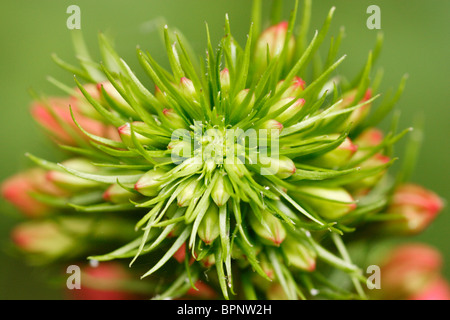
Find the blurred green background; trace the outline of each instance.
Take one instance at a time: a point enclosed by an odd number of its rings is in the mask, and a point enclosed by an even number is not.
[[[162,17],[169,25],[181,29],[198,53],[202,54],[206,43],[204,21],[208,22],[214,44],[219,40],[223,32],[224,16],[228,13],[235,38],[243,45],[249,27],[251,0],[135,0],[129,1],[107,0],[86,1],[48,0],[31,1],[19,0],[2,0],[0,6],[0,46],[0,136],[2,155],[0,159],[0,181],[31,165],[23,154],[28,151],[42,157],[57,159],[58,151],[45,137],[34,123],[29,113],[30,96],[28,92],[29,87],[49,95],[62,93],[45,79],[50,75],[68,84],[74,84],[71,75],[57,67],[49,56],[54,52],[67,61],[75,63],[69,31],[66,26],[67,6],[75,4],[81,8],[81,28],[94,55],[99,57],[97,47],[97,31],[103,31],[113,36],[119,52],[132,67],[138,65],[135,53],[136,44],[150,51],[157,60],[165,62],[164,50],[155,26]],[[337,6],[330,34],[337,34],[340,26],[345,26],[346,35],[339,53],[349,55],[337,71],[351,78],[359,71],[375,41],[377,31],[366,28],[367,7],[373,3],[381,8],[381,27],[385,37],[384,48],[377,64],[385,69],[381,92],[397,85],[403,74],[409,74],[406,90],[398,105],[401,111],[400,128],[412,126],[417,117],[423,117],[425,138],[412,180],[433,190],[445,199],[450,199],[450,191],[448,187],[450,154],[447,140],[449,136],[450,96],[449,83],[450,65],[447,59],[450,55],[449,24],[450,1],[432,0],[425,1],[377,0],[366,1],[322,0],[313,2],[313,13],[310,32],[320,27],[331,6]],[[7,249],[0,252],[0,299],[58,299],[62,297],[59,290],[46,284],[41,270],[26,265],[18,258],[10,255]],[[445,276],[450,280],[450,244],[447,231],[450,225],[449,210],[447,206],[432,226],[413,240],[424,241],[440,249],[445,257]],[[10,228],[22,218],[8,203],[0,200],[0,247],[8,248]],[[294,1],[285,1],[284,18],[288,17]],[[263,0],[265,17],[269,17],[271,0]],[[400,143],[397,151],[401,152],[404,143]]]

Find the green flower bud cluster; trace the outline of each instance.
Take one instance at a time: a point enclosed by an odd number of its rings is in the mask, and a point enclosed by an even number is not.
[[[58,225],[45,223],[35,231],[27,227],[16,234],[17,243],[26,251],[57,259],[71,259],[78,254],[97,261],[124,260],[133,268],[137,259],[148,268],[139,276],[161,292],[152,292],[151,297],[180,297],[188,293],[190,286],[205,278],[205,271],[211,269],[211,287],[225,298],[267,298],[281,296],[291,299],[316,297],[316,286],[326,287],[325,293],[335,290],[334,296],[363,297],[358,285],[344,293],[320,280],[329,268],[343,271],[357,284],[362,270],[347,258],[343,238],[348,233],[358,231],[360,225],[383,219],[387,211],[403,210],[405,197],[395,206],[388,206],[393,190],[386,179],[388,168],[393,162],[391,146],[410,130],[384,135],[374,127],[389,111],[392,101],[370,112],[378,95],[371,82],[372,54],[357,78],[348,84],[335,82],[331,90],[327,82],[344,58],[336,59],[338,41],[332,43],[327,61],[312,79],[305,70],[326,36],[334,11],[334,7],[327,17],[322,30],[306,45],[305,33],[295,34],[295,11],[289,21],[280,22],[262,31],[251,29],[244,47],[232,38],[228,16],[225,22],[225,34],[215,51],[208,34],[208,48],[203,67],[198,69],[184,39],[163,28],[170,71],[158,64],[149,52],[137,49],[139,64],[155,86],[155,90],[148,89],[118,54],[104,35],[99,35],[104,64],[82,60],[76,78],[77,89],[62,103],[43,102],[34,114],[37,120],[71,156],[59,164],[28,155],[32,161],[43,168],[45,180],[52,190],[26,186],[45,207],[39,207],[40,219],[61,219],[71,230],[67,233]],[[5,193],[14,204],[18,196],[9,189]],[[391,220],[376,226],[387,229]],[[83,50],[84,44],[78,42],[74,49]],[[71,220],[75,210],[81,220]],[[342,251],[337,255],[331,242]],[[30,245],[28,231],[34,240]],[[410,209],[418,215],[423,211]]]

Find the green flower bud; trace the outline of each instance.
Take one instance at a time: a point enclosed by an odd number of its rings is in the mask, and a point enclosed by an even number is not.
[[[215,255],[213,254],[209,254],[200,261],[200,262],[205,268],[209,268],[215,265]]]
[[[180,86],[181,92],[185,97],[188,101],[197,101],[197,93],[195,89],[195,87],[192,81],[189,79],[185,77],[182,77],[180,80]]]
[[[261,212],[261,221],[257,218],[255,214],[250,214],[249,218],[249,222],[252,228],[255,232],[261,239],[265,243],[271,245],[279,246],[284,240],[286,236],[286,232],[282,224],[281,220],[276,217],[271,213],[265,210]]]
[[[369,190],[375,186],[386,173],[387,169],[382,170],[382,171],[370,176],[364,178],[346,185],[347,188],[353,192],[364,190]],[[368,169],[373,168],[384,165],[390,161],[390,157],[378,153],[376,154],[360,164],[359,167],[362,169]]]
[[[304,90],[305,86],[305,81],[296,75],[292,81],[291,80],[291,85],[282,93],[281,97],[283,98],[292,97],[296,97]],[[280,90],[282,85],[284,84],[285,80],[281,80],[277,85],[276,87],[276,91],[274,92],[278,93]]]
[[[339,218],[345,215],[356,208],[356,205],[352,196],[346,189],[339,187],[328,187],[298,186],[292,196],[301,203],[303,202],[307,204],[321,216],[331,220]]]
[[[46,176],[47,180],[51,181],[55,185],[63,189],[71,191],[77,191],[89,188],[98,187],[101,183],[85,179],[75,176],[71,173],[58,171],[49,171]],[[86,173],[95,173],[98,169],[98,167],[94,166],[91,162],[85,159],[79,158],[73,158],[60,163],[66,167]]]
[[[260,162],[263,166],[261,174],[266,175],[275,175],[281,179],[285,179],[291,176],[296,172],[296,168],[294,163],[289,157],[285,156],[271,157],[267,157],[260,155]]]
[[[322,155],[311,160],[310,163],[316,166],[327,168],[338,168],[346,164],[353,156],[357,150],[357,146],[347,137],[337,148]],[[328,136],[333,140],[338,138],[340,134],[332,134]]]
[[[298,240],[288,237],[281,245],[289,264],[290,265],[297,268],[302,270],[311,272],[315,270],[316,264],[316,252],[314,251],[305,244]]]
[[[219,209],[215,204],[211,204],[208,208],[205,214],[202,219],[198,229],[198,234],[199,236],[205,244],[210,245],[218,237],[220,233],[219,224]]]
[[[278,121],[274,119],[270,119],[259,125],[254,128],[256,129],[263,130],[267,130],[267,137],[270,138],[272,133],[272,130],[276,130],[278,133],[279,134],[281,133],[283,129],[283,124]]]
[[[273,59],[279,56],[283,49],[287,34],[288,24],[287,20],[280,23],[272,26],[263,31],[260,36],[256,43],[255,52],[255,64],[258,70],[263,70],[267,66],[267,62],[268,58]],[[291,60],[294,52],[295,41],[292,35],[288,42],[287,53],[286,59],[289,61]]]
[[[178,206],[183,207],[184,207],[188,206],[193,197],[198,186],[200,181],[199,181],[197,176],[195,176],[189,179],[187,184],[179,194],[178,193],[177,200]]]
[[[120,94],[110,82],[103,82],[97,84],[97,90],[99,91],[99,95],[101,96],[104,103],[106,103],[105,97],[104,96],[102,91],[102,87],[103,89],[111,99],[113,99],[115,103],[127,108],[131,111],[133,111],[133,110],[124,99]]]
[[[157,100],[161,103],[163,107],[168,108],[169,108],[170,105],[168,101],[165,93],[163,92],[155,85],[155,90],[154,95]]]
[[[348,118],[343,123],[342,120],[337,130],[342,131],[346,129],[350,124],[354,128],[363,121],[369,112],[371,107],[370,102],[358,108],[351,112]],[[358,89],[353,89],[343,94],[342,98],[343,100],[336,108],[336,110],[343,110],[353,105],[357,105],[363,103],[371,98],[371,89],[368,89],[365,94],[361,100],[353,103]]]
[[[139,198],[139,195],[135,193],[128,191],[118,184],[112,184],[103,194],[103,199],[106,201],[119,204],[120,203],[129,203],[130,200],[135,200]]]
[[[297,114],[299,113],[305,102],[305,100],[303,99],[298,99],[290,105],[287,109],[277,116],[274,119],[282,123],[287,121],[293,118]],[[291,102],[296,98],[293,97],[288,97],[280,100],[270,107],[269,112],[270,113],[274,112]]]
[[[220,73],[220,82],[222,94],[223,93],[227,95],[230,89],[230,79],[229,70],[226,68],[224,68]]]
[[[219,175],[219,176],[212,190],[211,195],[212,198],[216,205],[219,207],[223,205],[227,202],[230,197],[230,195],[227,190],[230,188],[228,178],[227,176]]]
[[[158,169],[153,169],[144,174],[137,182],[134,187],[138,192],[146,196],[152,197],[155,196],[159,193],[161,185],[164,183],[163,177],[166,173],[166,171],[160,168],[156,168]]]
[[[134,147],[134,144],[132,140],[131,126],[130,123],[127,123],[118,128],[119,135],[122,141],[126,146],[130,147]],[[143,145],[154,145],[155,141],[152,139],[148,137],[144,136],[140,134],[135,131],[134,133],[137,140]],[[144,129],[146,126],[144,122],[136,121],[133,122],[133,127],[136,128],[140,128]]]
[[[184,121],[179,114],[178,114],[172,109],[164,109],[163,112],[164,116],[165,116],[172,126],[173,128],[182,129],[188,129],[188,127],[186,123]]]
[[[56,223],[49,221],[30,221],[17,225],[12,232],[12,241],[22,250],[29,253],[42,255],[47,258],[57,257],[63,255],[73,249],[75,242],[74,240],[62,232]]]

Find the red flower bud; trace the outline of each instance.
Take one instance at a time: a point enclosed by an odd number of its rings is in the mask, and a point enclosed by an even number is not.
[[[432,192],[418,185],[410,184],[406,184],[397,188],[395,192],[391,203],[388,209],[388,212],[402,215],[403,219],[386,222],[386,228],[391,232],[397,232],[409,234],[416,234],[424,230],[436,217],[443,207],[443,203],[439,196]]]
[[[433,281],[426,286],[423,290],[409,297],[408,300],[450,300],[450,285],[443,277],[439,277]]]
[[[91,134],[117,140],[117,135],[114,131],[114,127],[102,123],[83,114],[77,106],[77,101],[72,98],[50,98],[48,106],[37,102],[33,103],[31,107],[31,113],[33,117],[51,136],[57,143],[69,145],[77,145],[75,138],[69,133],[76,134],[81,138],[88,139],[88,138],[85,134],[81,132],[74,122],[70,113],[69,105],[71,106],[75,119],[82,128]]]
[[[427,245],[421,244],[403,244],[391,250],[381,265],[381,290],[373,293],[383,299],[402,299],[421,292],[440,272],[442,265],[442,257],[439,251]]]
[[[63,196],[64,192],[51,183],[47,182],[45,177],[46,173],[44,170],[35,168],[13,176],[4,181],[1,186],[1,193],[4,198],[25,214],[31,217],[36,217],[50,212],[52,210],[48,206],[38,201],[29,194],[32,192],[38,192],[52,195]]]
[[[51,258],[68,252],[73,249],[74,241],[73,239],[65,235],[58,227],[55,223],[48,221],[32,221],[20,224],[14,227],[11,234],[12,240],[17,247],[25,252]]]
[[[102,262],[97,266],[86,266],[81,269],[81,289],[73,289],[68,292],[71,298],[77,300],[132,300],[142,298],[138,295],[126,289],[126,282],[132,280],[132,276],[125,267],[118,263],[112,262]]]

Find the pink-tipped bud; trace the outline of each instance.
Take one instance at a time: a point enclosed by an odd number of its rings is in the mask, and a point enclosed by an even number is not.
[[[230,77],[229,70],[226,68],[224,68],[220,73],[220,77],[221,91],[226,94],[229,92],[230,88]]]
[[[298,200],[300,205],[304,203],[311,207],[316,213],[325,218],[331,220],[337,219],[347,214],[356,208],[356,205],[352,196],[346,189],[339,187],[329,187],[307,186],[299,186],[294,190],[292,195],[294,199]]]
[[[158,194],[161,186],[164,182],[163,178],[166,173],[166,171],[160,168],[156,168],[158,169],[153,169],[144,174],[137,182],[134,187],[136,191],[146,196],[152,197]]]
[[[70,113],[69,105],[71,106],[75,118],[77,122],[83,129],[91,134],[112,139],[117,140],[117,134],[114,133],[111,126],[106,125],[101,122],[86,115],[80,111],[77,101],[72,98],[62,99],[64,98],[50,98],[47,106],[40,103],[33,103],[31,107],[31,113],[36,122],[40,124],[50,135],[57,143],[69,145],[77,145],[76,139],[70,134],[75,134],[84,139],[89,139],[75,124]]]
[[[130,123],[126,123],[118,128],[118,131],[120,138],[125,145],[129,147],[135,147],[135,146],[132,140],[132,136],[131,127]],[[133,125],[135,131],[134,133],[137,140],[143,145],[153,145],[155,144],[154,140],[148,137],[136,132],[136,130],[143,129],[145,130],[146,126],[144,122],[139,121],[135,121],[134,120]]]
[[[70,145],[75,145],[76,143],[72,137],[65,130],[58,121],[59,120],[70,124],[73,122],[71,121],[68,107],[70,103],[70,99],[60,99],[54,98],[49,100],[49,107],[42,104],[36,102],[32,104],[31,108],[31,112],[32,116],[36,122],[40,125],[59,143]],[[67,108],[67,111],[64,109]],[[73,127],[72,125],[69,126]]]
[[[187,184],[178,195],[177,198],[177,202],[179,207],[185,207],[189,205],[194,196],[198,186],[199,186],[200,180],[198,180],[198,176],[193,176],[195,177],[190,178]]]
[[[128,285],[129,282],[133,281],[133,277],[129,272],[127,268],[116,262],[101,262],[96,266],[87,265],[82,267],[81,272],[81,289],[74,289],[67,292],[70,298],[76,300],[131,300],[142,299],[143,297],[131,291]]]
[[[373,147],[379,145],[383,140],[384,135],[382,131],[376,128],[369,128],[362,132],[355,140],[355,144],[363,148],[369,147]]]
[[[296,75],[292,81],[291,80],[291,85],[282,93],[281,98],[296,97],[304,90],[305,86],[305,81],[301,78],[297,76]],[[281,80],[277,85],[276,87],[276,91],[274,92],[278,93],[283,85],[284,85],[285,80]]]
[[[341,125],[340,130],[345,130],[351,123],[353,128],[362,122],[369,112],[371,107],[371,103],[367,103],[351,112],[351,113],[347,120]],[[341,110],[345,109],[353,104],[353,105],[357,105],[363,103],[367,101],[371,98],[371,89],[368,89],[365,93],[363,97],[360,101],[353,103],[358,89],[354,89],[347,92],[343,94],[343,100],[337,108]]]
[[[230,197],[229,191],[231,190],[231,185],[229,181],[227,176],[219,175],[219,178],[217,179],[215,184],[211,192],[211,196],[216,205],[219,207],[227,203],[227,202]]]
[[[106,201],[119,204],[122,203],[129,203],[130,200],[135,200],[139,198],[139,195],[135,193],[128,191],[118,184],[112,184],[103,194],[103,199]]]
[[[417,234],[424,230],[436,217],[443,208],[443,202],[440,197],[433,192],[422,187],[422,186],[411,184],[405,184],[400,186],[395,190],[393,198],[388,208],[388,212],[394,214],[400,214],[403,218],[398,220],[386,221],[386,230],[396,233]]]
[[[301,270],[311,272],[315,270],[316,266],[316,259],[317,255],[315,251],[304,243],[297,239],[289,237],[282,243],[282,248],[287,258],[289,265],[297,268]]]
[[[182,77],[180,80],[180,86],[181,92],[185,97],[188,101],[197,101],[197,93],[194,85],[192,81],[189,79],[185,77]]]
[[[261,211],[261,220],[254,214],[250,214],[249,218],[249,222],[251,226],[254,231],[260,238],[262,242],[269,245],[273,245],[278,247],[284,241],[286,237],[286,231],[281,220],[276,217],[271,213],[267,211]]]
[[[285,42],[287,34],[288,28],[288,21],[284,21],[276,25],[271,26],[262,32],[256,43],[255,52],[255,63],[258,70],[263,70],[267,65],[267,59],[274,59],[280,55],[283,49]],[[291,60],[294,52],[295,41],[292,35],[288,41],[286,60],[289,61]]]
[[[272,130],[276,130],[274,131],[279,134],[282,132],[283,128],[283,124],[278,121],[274,119],[269,119],[255,128],[255,129],[262,130],[266,130],[267,136],[268,138],[272,136]]]
[[[297,99],[285,110],[282,113],[275,117],[276,120],[282,123],[283,123],[295,117],[299,112],[303,106],[306,100],[302,99]],[[294,100],[296,98],[292,97],[288,97],[280,100],[269,108],[269,114],[278,110]]]
[[[310,161],[313,165],[326,168],[338,168],[346,164],[353,156],[356,152],[358,148],[351,140],[350,138],[346,137],[344,140],[337,148],[315,158]],[[337,134],[332,134],[328,136],[334,140],[340,136]]]
[[[296,171],[296,167],[294,162],[288,156],[266,157],[260,155],[260,162],[262,165],[261,174],[266,175],[275,175],[281,179],[286,179],[293,175]]]
[[[276,274],[274,269],[271,263],[270,264],[267,258],[264,254],[262,254],[258,256],[258,259],[261,267],[264,272],[271,280],[275,280],[276,278]],[[283,243],[282,246],[284,243],[283,241]]]
[[[96,84],[96,87],[98,91],[98,96],[103,97],[102,87],[107,94],[107,95],[117,103],[123,106],[128,106],[128,104],[120,94],[110,82],[104,82]],[[130,110],[132,110],[131,107]]]
[[[181,116],[172,109],[164,109],[163,112],[164,115],[170,123],[171,126],[176,129],[186,129],[189,127],[188,126]]]
[[[169,108],[170,105],[167,99],[166,93],[161,91],[161,89],[155,85],[155,90],[154,95],[158,101],[162,104],[163,107],[168,108]]]
[[[31,192],[41,192],[54,195],[62,195],[62,192],[52,184],[45,181],[45,171],[38,169],[33,169],[12,176],[3,182],[1,186],[1,191],[2,197],[12,204],[27,216],[32,217],[36,217],[44,215],[51,212],[51,208],[32,197]]]
[[[215,265],[216,261],[215,259],[215,255],[213,254],[209,254],[200,261],[201,265],[205,268],[207,269],[210,268]]]
[[[425,289],[428,284],[440,274],[442,266],[442,257],[439,251],[434,248],[424,244],[416,243],[411,243],[398,246],[390,250],[390,251],[381,263],[381,290],[376,290],[375,294],[383,299],[404,299],[410,296],[418,293]]]
[[[32,254],[36,254],[46,258],[53,258],[68,252],[73,249],[74,242],[73,239],[67,236],[61,231],[56,223],[49,221],[30,221],[18,225],[13,228],[11,235],[14,244],[22,251]]]
[[[215,239],[219,236],[220,231],[219,226],[219,209],[213,202],[208,208],[205,214],[202,219],[198,229],[198,235],[206,245],[211,245]]]
[[[384,169],[379,172],[372,175],[351,183],[346,186],[355,194],[359,193],[363,190],[371,190],[383,177],[386,173],[388,169]],[[387,156],[380,153],[378,153],[373,156],[359,164],[360,169],[369,169],[379,167],[384,165],[388,163],[391,159]],[[355,159],[360,156],[359,149],[354,156]]]
[[[101,183],[94,181],[89,180],[78,177],[70,173],[63,171],[49,171],[46,176],[47,180],[51,182],[55,185],[65,190],[74,191],[78,191],[99,186]],[[98,169],[98,167],[94,166],[89,160],[81,158],[74,158],[61,162],[65,167],[82,172],[87,173],[95,173]]]

